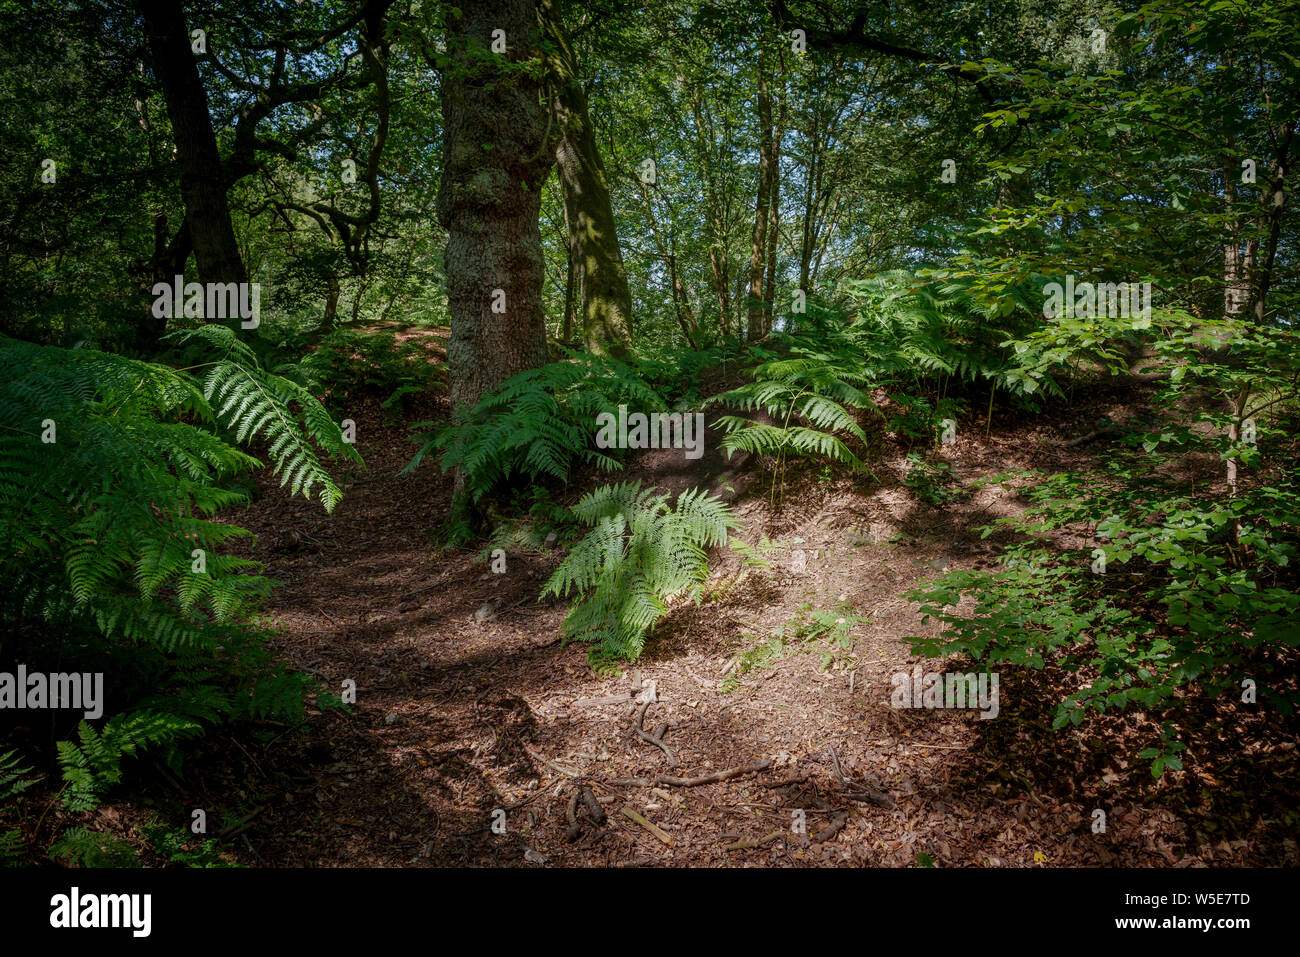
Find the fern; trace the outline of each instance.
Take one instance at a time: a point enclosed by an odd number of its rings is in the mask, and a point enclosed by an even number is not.
[[[140,863],[134,850],[128,842],[108,834],[92,831],[82,826],[66,830],[50,849],[50,858],[64,865],[87,868],[116,868],[139,867]]]
[[[173,336],[183,344],[198,338],[222,354],[223,358],[211,364],[203,385],[203,395],[216,410],[216,419],[233,431],[236,443],[249,443],[259,438],[268,443],[274,474],[281,478],[281,485],[290,484],[290,494],[310,497],[313,488],[319,485],[325,511],[331,512],[343,495],[319,460],[314,447],[319,446],[332,455],[360,463],[360,457],[320,401],[306,387],[283,376],[262,371],[251,349],[227,326],[209,325]]]
[[[288,342],[288,352],[303,356],[298,362],[278,367],[276,371],[302,384],[333,409],[353,404],[366,394],[387,396],[380,405],[391,411],[404,409],[408,396],[434,389],[445,392],[446,364],[439,361],[430,346],[432,336],[422,335],[399,340],[397,333],[401,328],[371,327],[363,328],[339,328],[323,336],[316,345],[297,337]]]
[[[440,451],[443,471],[462,469],[470,497],[476,500],[511,479],[523,476],[535,481],[548,477],[564,482],[575,460],[607,470],[619,468],[618,458],[594,448],[597,415],[616,412],[619,403],[636,404],[645,411],[663,410],[663,400],[630,366],[616,359],[569,353],[571,358],[517,374],[496,390],[483,396],[473,408],[456,410],[452,424],[416,437],[423,444],[405,470],[414,470],[429,452]],[[426,430],[435,423],[421,422],[413,427]]]
[[[119,710],[97,731],[83,724],[77,740],[58,743],[71,806],[90,807],[120,778],[122,759],[150,747],[177,761],[176,745],[218,720],[276,714],[287,718],[299,712],[310,680],[289,674],[270,659],[265,633],[248,625],[271,586],[256,563],[224,553],[248,531],[215,519],[218,511],[246,501],[246,494],[227,488],[233,478],[261,464],[235,443],[267,443],[271,468],[296,493],[318,496],[329,510],[341,493],[322,465],[321,455],[359,459],[317,400],[305,388],[260,368],[251,350],[226,327],[213,326],[178,335],[184,344],[209,352],[209,359],[187,371],[90,350],[68,350],[0,339],[0,615],[30,661],[58,658],[75,670],[112,672]]]
[[[709,403],[740,408],[747,411],[761,410],[776,421],[773,425],[737,415],[721,416],[716,423],[728,433],[720,446],[729,456],[738,451],[777,457],[775,493],[788,456],[821,456],[845,463],[857,470],[867,471],[867,467],[850,449],[840,434],[864,443],[867,437],[849,409],[871,408],[873,403],[859,387],[868,381],[869,374],[845,359],[845,352],[818,347],[805,335],[785,337],[790,354],[781,358],[766,350],[752,350],[759,358],[767,358],[750,370],[751,382],[713,398]]]
[[[32,769],[21,764],[17,750],[11,750],[0,754],[0,802],[7,802],[12,800],[35,784],[40,779],[30,777]]]
[[[899,270],[846,282],[846,291],[859,303],[859,314],[847,333],[854,349],[881,380],[905,380],[917,391],[928,380],[952,380],[969,383],[985,381],[1008,393],[1024,396],[1039,391],[1060,394],[1056,381],[1035,370],[1030,375],[1009,341],[1033,328],[1034,309],[1023,289],[1007,288],[996,302],[977,300],[970,281],[951,279],[930,281]]]
[[[202,727],[197,721],[180,715],[159,713],[146,710],[134,710],[128,713],[116,715],[107,722],[102,732],[97,732],[84,720],[78,726],[78,743],[62,740],[57,744],[59,760],[68,789],[65,793],[64,803],[71,811],[93,810],[104,792],[122,779],[122,758],[136,755],[140,750],[154,744],[175,742],[201,733]]]
[[[673,509],[666,494],[652,488],[642,490],[639,481],[604,486],[584,496],[572,510],[574,515],[592,529],[575,545],[545,585],[542,595],[579,596],[563,624],[565,641],[576,639],[598,643],[589,656],[594,665],[608,664],[617,659],[637,660],[648,632],[667,612],[670,601],[683,596],[698,601],[708,570],[707,549],[725,544],[729,533],[740,528],[730,506],[696,488],[682,493]]]
[[[39,781],[40,777],[33,777],[31,768],[22,764],[17,751],[11,750],[0,754],[0,807],[14,801],[23,793]],[[0,866],[18,866],[26,850],[26,846],[22,831],[18,829],[0,830]]]
[[[16,829],[0,831],[0,866],[14,867],[20,865],[25,849],[25,842],[21,831]]]

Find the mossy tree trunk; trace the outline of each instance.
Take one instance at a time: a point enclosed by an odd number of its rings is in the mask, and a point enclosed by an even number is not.
[[[631,345],[631,296],[618,240],[605,168],[599,152],[585,94],[579,78],[570,39],[553,0],[538,0],[539,23],[548,42],[547,67],[551,93],[551,107],[558,136],[555,155],[566,213],[572,282],[577,286],[577,301],[586,348],[594,353],[626,355]]]

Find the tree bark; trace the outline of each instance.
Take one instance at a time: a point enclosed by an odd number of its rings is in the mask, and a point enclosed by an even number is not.
[[[769,328],[774,314],[776,290],[776,272],[779,232],[780,162],[781,143],[785,118],[785,102],[782,98],[778,113],[778,117],[770,148],[771,178],[767,246],[767,271],[763,297],[767,308],[767,321]]]
[[[659,250],[661,258],[668,269],[676,318],[691,349],[699,348],[696,334],[697,324],[684,283],[682,281],[675,251],[675,241],[670,231],[666,239],[658,224],[648,185],[643,182],[640,186],[652,235]]]
[[[182,5],[174,0],[142,0],[141,7],[149,37],[154,73],[162,89],[175,140],[181,192],[200,283],[244,282],[248,279],[235,236],[227,199],[226,180],[211,121],[208,101],[196,63]]]
[[[445,72],[441,89],[444,169],[437,199],[438,220],[448,230],[445,257],[451,330],[448,351],[452,406],[475,405],[483,393],[498,387],[515,374],[547,362],[545,318],[542,305],[543,263],[539,226],[541,190],[554,158],[547,148],[547,118],[536,64],[539,30],[535,0],[482,0],[458,10],[448,7],[447,48],[453,67]],[[507,46],[504,61],[490,52],[493,30],[504,30]]]
[[[322,332],[329,332],[334,329],[337,317],[338,305],[340,294],[340,285],[334,272],[331,267],[326,274],[327,291],[321,328]]]
[[[763,283],[767,249],[768,220],[770,211],[773,164],[771,155],[773,138],[771,100],[764,71],[764,66],[760,61],[757,80],[757,116],[759,127],[759,178],[755,208],[755,218],[751,248],[748,296],[748,341],[758,341],[766,336],[770,317],[763,303]]]
[[[722,189],[726,189],[715,180],[711,155],[712,129],[706,129],[699,96],[694,94],[691,98],[692,115],[697,133],[697,160],[705,185],[705,197],[710,234],[709,257],[711,278],[718,303],[721,334],[725,337],[730,335],[731,307],[727,216]]]
[[[586,348],[591,352],[625,356],[631,347],[631,297],[615,224],[605,168],[597,144],[571,43],[553,0],[537,0],[540,27],[552,46],[547,56],[548,78],[552,87],[551,110],[559,135],[555,153],[565,209],[572,268],[578,289],[578,303]]]

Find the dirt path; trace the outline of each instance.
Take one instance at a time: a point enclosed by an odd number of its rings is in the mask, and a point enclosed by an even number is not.
[[[876,467],[881,482],[822,481],[815,468],[790,478],[782,510],[772,511],[763,473],[752,463],[736,503],[751,544],[763,533],[775,543],[768,570],[743,570],[734,555],[719,560],[705,604],[679,608],[660,625],[641,662],[614,679],[597,677],[585,663],[585,647],[558,644],[565,606],[535,600],[560,553],[511,551],[506,574],[494,575],[472,551],[437,552],[431,535],[448,509],[449,485],[432,466],[398,477],[412,447],[376,406],[353,413],[369,472],[352,483],[333,519],[271,487],[239,522],[260,535],[253,556],[281,583],[266,611],[284,631],[284,657],[336,690],[355,680],[358,700],[351,714],[315,713],[302,733],[285,735],[260,756],[250,798],[262,801],[247,860],[282,865],[835,865],[1092,866],[1105,864],[1198,866],[1281,861],[1269,833],[1204,838],[1204,815],[1185,797],[1196,785],[1158,788],[1121,747],[1132,723],[1116,722],[1101,736],[1052,732],[1047,726],[1059,676],[1003,674],[999,721],[982,721],[972,712],[890,709],[891,676],[918,665],[901,640],[926,628],[902,593],[939,569],[988,567],[995,555],[977,528],[1016,508],[1012,493],[994,486],[943,510],[921,505],[902,484],[903,455],[886,449]],[[1075,424],[1011,423],[1004,434],[962,436],[947,452],[963,481],[1013,467],[1062,465],[1060,435]],[[754,652],[759,640],[822,612],[848,608],[867,620],[848,628],[851,647],[788,638],[782,655],[765,659]],[[670,487],[692,477],[684,462],[638,459],[627,475]],[[699,786],[654,783],[659,776],[705,776],[762,760],[766,769]],[[592,701],[647,693],[656,693],[642,720],[673,756],[635,734],[638,703]],[[565,811],[585,783],[605,814],[599,826],[584,809],[571,830]],[[735,464],[705,457],[695,478],[736,486]],[[1105,835],[1093,834],[1089,825],[1098,806],[1112,823]],[[1082,424],[1108,406],[1105,399],[1079,416]],[[491,831],[496,811],[504,811],[505,834]],[[756,666],[745,674],[735,662],[747,652]]]

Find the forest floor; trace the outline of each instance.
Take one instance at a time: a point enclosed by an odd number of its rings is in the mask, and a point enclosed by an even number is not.
[[[883,434],[870,462],[875,477],[838,478],[809,465],[787,471],[777,497],[769,462],[723,460],[712,431],[704,458],[688,462],[680,450],[639,452],[615,479],[634,478],[675,491],[702,484],[734,501],[748,544],[770,538],[769,569],[746,568],[729,550],[717,558],[704,603],[680,605],[657,627],[640,662],[603,678],[586,663],[587,646],[559,642],[566,603],[536,597],[564,550],[511,547],[505,574],[493,574],[479,549],[440,550],[434,534],[447,515],[451,481],[432,463],[398,475],[414,451],[405,424],[391,422],[377,400],[349,410],[368,469],[351,477],[334,517],[264,481],[259,500],[230,519],[258,533],[250,552],[281,585],[266,606],[284,659],[336,691],[355,680],[358,698],[350,711],[310,709],[307,724],[261,745],[243,741],[199,762],[198,780],[213,805],[239,809],[234,855],[252,866],[659,865],[798,866],[1218,866],[1296,864],[1294,833],[1284,822],[1296,806],[1295,741],[1262,717],[1231,715],[1209,702],[1184,770],[1155,781],[1136,752],[1151,742],[1158,724],[1141,714],[1106,715],[1065,730],[1051,730],[1052,709],[1077,676],[1003,668],[997,721],[972,711],[891,709],[891,674],[973,668],[913,658],[905,638],[934,631],[903,593],[942,571],[993,567],[1003,532],[981,539],[980,528],[1023,507],[1012,483],[988,484],[941,507],[923,504],[904,483],[906,450]],[[1106,416],[1124,421],[1144,399],[1140,384],[1075,401],[1070,417],[995,418],[988,437],[974,422],[942,451],[962,484],[1007,470],[1086,468],[1105,442],[1064,445]],[[850,648],[799,632],[814,610],[845,615]],[[566,501],[611,478],[589,476],[571,484]],[[680,781],[735,769],[744,773],[708,784]],[[445,405],[417,410],[414,418],[445,417]],[[1105,811],[1105,833],[1092,833],[1095,808]]]

